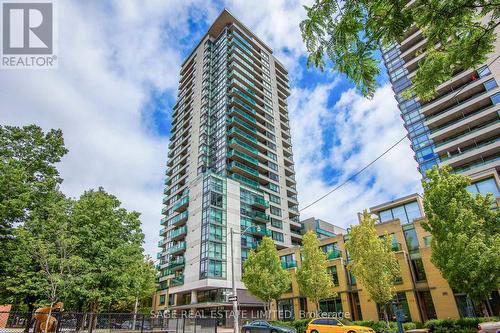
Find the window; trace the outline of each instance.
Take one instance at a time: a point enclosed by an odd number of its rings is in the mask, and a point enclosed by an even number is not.
[[[159,305],[165,305],[166,297],[166,295],[164,294],[162,295],[160,295],[159,300]]]
[[[484,66],[482,67],[477,70],[479,77],[484,77],[492,73],[491,72],[488,67],[489,66]]]
[[[431,246],[431,244],[432,236],[425,236],[424,238],[423,236],[424,246],[427,247]]]
[[[275,231],[272,231],[272,239],[278,241],[282,242],[284,241],[283,234],[279,232]]]
[[[426,274],[424,268],[423,263],[421,258],[417,258],[415,259],[411,259],[411,266],[415,274],[416,281],[426,281]]]
[[[494,105],[499,104],[500,102],[500,93],[496,93],[495,95],[491,96],[491,100]]]
[[[500,192],[498,187],[494,178],[488,178],[474,183],[467,187],[467,190],[472,193],[479,193],[483,195],[485,195],[488,193],[492,193],[494,197],[498,197],[500,196]]]
[[[269,186],[269,189],[273,191],[278,193],[280,192],[279,190],[279,186],[272,183],[269,183],[268,188]]]
[[[280,208],[272,206],[270,206],[270,210],[271,214],[278,216],[282,216],[282,213]]]
[[[294,310],[293,299],[283,299],[278,301],[278,319],[284,321],[290,321],[295,319],[294,312]]]
[[[275,218],[271,217],[271,225],[276,228],[282,229],[283,228],[283,224],[282,221]]]
[[[416,232],[414,228],[411,228],[407,230],[404,230],[404,234],[407,246],[410,253],[415,253],[416,251],[418,252],[419,245]]]
[[[339,286],[339,281],[337,269],[337,266],[332,266],[328,267],[328,269],[329,272],[332,276],[332,281],[334,285],[335,286]]]
[[[271,194],[269,194],[269,198],[271,202],[278,204],[281,204],[281,198],[278,196]]]
[[[406,224],[410,223],[415,219],[422,217],[421,211],[417,201],[415,201],[403,205],[379,212],[379,216],[380,222],[384,222],[395,219],[399,219],[402,224]]]
[[[484,84],[485,89],[488,91],[493,89],[499,86],[497,84],[495,80],[496,79],[491,79],[487,81]]]
[[[319,301],[320,310],[321,312],[330,314],[331,313],[338,313],[336,314],[343,312],[342,304],[341,301],[340,297],[335,297],[337,298],[332,298],[324,300]],[[331,319],[322,319],[326,322],[322,325],[329,325]]]

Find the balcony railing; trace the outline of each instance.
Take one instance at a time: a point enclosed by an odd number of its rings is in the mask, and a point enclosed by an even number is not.
[[[229,123],[234,123],[239,125],[254,133],[258,132],[257,131],[255,127],[250,125],[246,123],[242,120],[236,117],[229,117],[228,120]]]
[[[171,230],[169,233],[168,238],[172,239],[185,234],[187,233],[187,226],[183,225],[185,226],[179,227],[181,228]]]
[[[257,139],[254,137],[244,132],[238,128],[232,127],[227,133],[228,135],[233,133],[238,135],[252,142],[257,143],[258,143]]]
[[[168,223],[169,226],[174,225],[175,225],[180,222],[183,221],[188,218],[188,212],[187,210],[183,212],[170,219]]]
[[[177,243],[179,244],[174,245],[167,249],[167,251],[169,254],[173,254],[178,252],[183,251],[186,249],[186,242],[184,241],[182,242]]]
[[[263,212],[257,211],[252,211],[251,213],[251,217],[254,219],[262,220],[265,221],[269,221],[271,217]]]
[[[236,173],[231,175],[232,178],[248,186],[253,188],[258,189],[260,188],[260,184],[256,181],[254,181]]]
[[[167,264],[167,269],[171,270],[177,268],[181,267],[185,265],[185,261],[184,257],[180,257],[182,256],[178,257],[174,260],[169,262],[168,266]]]
[[[435,147],[439,147],[448,143],[456,140],[476,132],[481,130],[487,127],[491,126],[500,122],[500,119],[496,119],[498,120],[492,122],[488,122],[467,132],[461,134],[457,136],[451,137],[447,139],[435,144]]]
[[[237,156],[247,161],[252,164],[257,166],[259,163],[260,162],[256,159],[244,153],[237,150],[232,149],[228,151],[228,155],[226,155],[230,158],[234,158],[234,156]]]
[[[170,286],[175,286],[184,284],[184,275],[180,275],[175,277],[170,280]]]
[[[229,140],[229,144],[232,145],[236,145],[241,147],[251,152],[256,155],[259,155],[259,153],[258,149],[255,148],[248,144],[236,139],[233,138]]]
[[[251,174],[255,176],[259,176],[259,172],[256,170],[239,162],[235,161],[233,161],[228,164],[229,169],[236,168]]]
[[[189,202],[189,196],[186,195],[180,199],[172,206],[172,210],[174,211],[178,211],[182,209],[183,208],[187,207],[187,206]]]

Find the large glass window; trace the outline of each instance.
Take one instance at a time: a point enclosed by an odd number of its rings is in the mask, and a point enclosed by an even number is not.
[[[322,313],[327,313],[331,314],[335,313],[338,314],[343,312],[342,303],[340,297],[335,297],[337,298],[333,298],[322,300],[319,302],[320,310]]]
[[[379,218],[381,222],[384,222],[395,219],[400,219],[400,222],[403,224],[411,223],[415,219],[422,217],[421,211],[417,201],[415,201],[403,205],[379,212]]]
[[[498,187],[494,178],[489,178],[477,182],[472,184],[468,187],[467,188],[468,191],[474,193],[479,193],[485,196],[488,192],[489,193],[493,194],[494,197],[498,197],[500,196],[500,192]]]
[[[283,299],[278,301],[278,319],[282,321],[290,321],[295,319],[294,310],[293,299]]]
[[[418,251],[419,247],[419,245],[416,232],[414,228],[409,228],[411,229],[404,230],[404,234],[407,246],[410,253],[417,251]]]
[[[489,91],[490,90],[494,89],[494,88],[498,87],[497,83],[496,83],[495,79],[491,79],[487,81],[484,84],[485,89]]]

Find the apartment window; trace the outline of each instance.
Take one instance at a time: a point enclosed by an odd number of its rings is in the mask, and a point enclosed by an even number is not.
[[[423,236],[424,246],[427,247],[431,246],[431,244],[432,236],[425,236],[424,238]]]
[[[281,204],[281,198],[278,196],[271,194],[269,194],[269,198],[271,202],[278,204]]]
[[[279,232],[275,231],[272,231],[272,238],[273,240],[282,242],[284,241],[283,234]]]
[[[279,190],[279,186],[272,183],[268,183],[270,184],[268,185],[270,190],[271,190],[278,193],[280,192]]]
[[[273,170],[277,171],[278,169],[278,165],[272,162],[269,162],[268,160],[267,165],[268,167]]]
[[[337,298],[333,298],[322,300],[319,303],[320,311],[323,313],[341,313],[343,312],[342,303],[340,297],[335,297]],[[330,321],[330,320],[325,319],[325,320]]]
[[[340,285],[339,282],[338,274],[337,270],[337,266],[331,266],[327,268],[332,277],[332,281],[334,286],[338,286]]]
[[[381,222],[383,222],[395,219],[399,219],[402,224],[410,223],[415,219],[422,217],[422,212],[421,214],[420,208],[417,201],[412,202],[407,204],[379,212],[379,218]]]
[[[276,174],[272,172],[268,172],[268,174],[269,178],[273,180],[278,182],[279,180],[279,176]]]
[[[295,319],[294,312],[294,310],[293,299],[284,299],[278,301],[278,319],[282,321],[290,321]]]
[[[484,66],[480,68],[477,71],[480,78],[484,77],[491,74],[491,71],[490,71],[488,66]]]
[[[270,210],[271,214],[278,216],[282,216],[282,212],[280,208],[272,206],[270,206]]]
[[[488,91],[493,89],[499,86],[497,84],[495,80],[496,79],[491,79],[487,81],[484,84],[485,89]]]
[[[418,240],[416,232],[414,228],[409,228],[411,229],[404,230],[404,234],[407,246],[410,253],[410,254],[413,253],[418,252],[419,246]]]
[[[494,105],[499,104],[500,102],[500,93],[496,93],[495,95],[491,96],[491,100]]]
[[[159,304],[160,306],[165,305],[166,299],[166,295],[160,295],[159,300]]]
[[[421,258],[417,258],[415,259],[411,259],[411,267],[415,274],[416,281],[426,281],[426,274],[424,268],[423,263]]]
[[[283,225],[282,221],[278,219],[271,217],[271,225],[276,228],[282,229]]]
[[[472,193],[479,193],[485,196],[488,192],[489,193],[493,194],[494,197],[498,197],[500,196],[500,192],[498,187],[494,178],[488,178],[474,183],[467,187],[467,190]]]

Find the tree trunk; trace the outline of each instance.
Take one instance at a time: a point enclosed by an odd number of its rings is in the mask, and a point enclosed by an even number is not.
[[[490,317],[489,312],[488,304],[488,300],[487,299],[485,300],[480,302],[482,310],[483,315],[485,318],[489,318]]]
[[[320,309],[319,300],[315,300],[316,308],[316,317],[320,317],[321,310]]]
[[[383,309],[384,316],[387,326],[388,329],[390,329],[389,319],[388,317],[387,308],[387,304],[384,304]]]
[[[29,333],[30,328],[33,320],[33,313],[34,307],[33,303],[28,301],[27,303],[28,307],[28,311],[29,313],[27,316],[25,325],[24,329],[24,333]]]
[[[48,327],[50,320],[52,312],[52,308],[54,304],[54,302],[51,302],[50,304],[48,316],[45,324],[45,328],[44,333],[48,333]]]

